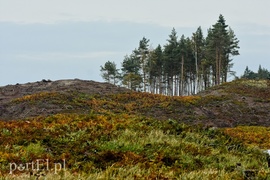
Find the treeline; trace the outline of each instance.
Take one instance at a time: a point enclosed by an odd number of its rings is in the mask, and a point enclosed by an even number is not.
[[[208,29],[206,38],[204,35],[200,26],[190,37],[186,37],[183,35],[179,38],[175,29],[173,28],[165,46],[158,45],[156,48],[152,48],[148,45],[150,40],[144,37],[139,41],[139,47],[133,50],[131,54],[124,57],[122,64],[121,72],[117,68],[115,63],[110,61],[106,62],[104,66],[101,66],[101,75],[105,81],[115,84],[120,84],[130,89],[135,90],[167,95],[187,95],[194,94],[207,88],[227,81],[229,73],[233,73],[231,69],[233,65],[232,60],[233,56],[239,55],[239,48],[238,44],[239,42],[233,31],[225,22],[224,16],[220,15],[218,21]]]
[[[270,72],[266,69],[261,67],[261,65],[260,65],[257,72],[258,73],[254,72],[248,68],[248,65],[246,68],[243,75],[242,74],[241,78],[248,79],[252,79],[256,80],[261,79],[270,79]]]

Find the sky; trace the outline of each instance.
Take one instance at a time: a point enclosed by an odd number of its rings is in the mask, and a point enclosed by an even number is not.
[[[107,61],[113,61],[117,63],[119,70],[125,55],[131,54],[133,50],[139,46],[139,41],[144,37],[150,40],[151,47],[155,48],[158,44],[165,45],[171,30],[175,28],[179,38],[183,33],[186,37],[190,37],[200,25],[206,37],[207,29],[217,22],[219,15],[223,15],[227,23],[234,31],[236,36],[240,41],[240,55],[235,57],[233,61],[234,65],[233,69],[239,77],[247,66],[255,72],[260,65],[270,71],[270,19],[270,0],[228,0],[224,1],[208,0],[101,0],[0,0],[0,86],[11,84],[33,82],[45,79],[55,80],[62,79],[79,79],[99,81],[103,81],[100,75],[100,67]]]

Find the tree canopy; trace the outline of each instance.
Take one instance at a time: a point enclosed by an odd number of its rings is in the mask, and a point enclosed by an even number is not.
[[[138,48],[134,49],[130,55],[126,55],[122,63],[121,76],[119,79],[122,85],[130,89],[168,95],[187,95],[194,94],[209,87],[220,84],[227,81],[229,73],[234,73],[230,70],[233,66],[232,60],[234,56],[239,55],[239,41],[231,28],[226,23],[224,16],[220,15],[216,23],[211,26],[207,31],[206,38],[204,35],[201,27],[198,27],[196,31],[189,37],[182,35],[179,36],[174,27],[168,37],[166,45],[159,45],[155,48],[150,47],[149,44],[150,40],[144,37],[139,42]]]
[[[257,73],[254,72],[248,68],[248,65],[246,68],[243,75],[242,74],[241,78],[248,79],[270,79],[270,72],[266,69],[261,67],[261,66],[260,64],[257,72]]]

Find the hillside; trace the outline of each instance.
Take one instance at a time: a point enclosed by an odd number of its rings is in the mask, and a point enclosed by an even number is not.
[[[92,111],[102,114],[107,112],[114,113],[124,113],[155,118],[161,120],[174,119],[182,123],[197,124],[201,124],[209,126],[226,127],[234,127],[240,125],[257,125],[270,126],[270,110],[270,81],[257,81],[251,80],[247,81],[239,80],[211,88],[195,96],[179,97],[170,97],[146,93],[132,92],[124,88],[117,87],[107,83],[100,83],[91,81],[73,80],[63,80],[52,82],[44,80],[40,82],[9,86],[0,87],[0,117],[4,120],[21,119],[39,116],[45,116],[61,113],[69,113],[86,114]]]
[[[0,87],[0,141],[0,177],[8,179],[27,179],[31,178],[41,179],[45,177],[49,179],[160,179],[244,179],[256,177],[260,179],[270,178],[270,173],[267,162],[267,156],[262,151],[270,148],[269,108],[270,104],[270,85],[269,81],[238,80],[211,88],[195,96],[179,97],[171,97],[130,91],[110,84],[90,81],[74,80],[44,81]]]
[[[124,88],[118,87],[108,83],[100,83],[98,82],[75,79],[73,80],[60,80],[56,81],[44,80],[37,82],[32,83],[11,85],[0,87],[0,119],[6,120],[27,118],[28,117],[42,116],[46,116],[58,113],[65,112],[78,112],[76,113],[88,112],[89,108],[86,110],[79,106],[75,104],[74,98],[79,99],[77,96],[91,95],[100,94],[100,95],[113,94],[125,92],[128,92],[128,90]],[[82,106],[87,106],[86,104]]]

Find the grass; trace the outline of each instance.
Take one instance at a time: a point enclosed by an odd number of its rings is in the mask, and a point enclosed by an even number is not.
[[[212,122],[217,121],[215,116],[211,117],[201,113],[199,118],[195,112],[201,109],[207,112],[212,108],[221,120],[225,121],[229,117],[233,117],[233,111],[242,112],[241,117],[247,114],[246,102],[236,99],[232,99],[234,95],[228,94],[201,96],[175,97],[162,96],[145,93],[129,93],[106,95],[90,95],[74,92],[70,94],[52,93],[41,93],[12,100],[12,104],[21,103],[39,105],[43,102],[57,104],[64,107],[69,107],[65,111],[50,115],[31,117],[25,119],[10,121],[0,121],[0,179],[35,179],[40,175],[39,179],[150,179],[243,179],[249,171],[260,179],[270,179],[270,173],[267,162],[267,156],[263,151],[270,148],[270,131],[268,127],[256,126],[240,126],[232,128],[216,128],[205,125],[209,117]],[[235,91],[249,96],[262,85],[255,86],[253,81],[243,84],[234,82],[231,84],[223,85],[214,89],[222,88],[222,92],[231,92]],[[269,99],[268,89],[263,86],[263,91],[254,96],[258,99]],[[198,119],[205,124],[195,123],[188,124],[184,123],[185,118],[189,122],[196,122]],[[227,111],[224,107],[228,107]]]
[[[122,114],[112,114],[108,116],[92,113],[87,115],[69,114],[59,114],[44,118],[39,117],[22,121],[0,122],[0,128],[2,129],[0,150],[1,158],[1,172],[8,179],[10,171],[10,163],[18,164],[25,164],[40,159],[46,161],[42,164],[44,168],[47,158],[50,167],[54,167],[54,163],[65,161],[70,178],[80,174],[86,179],[92,177],[95,179],[119,179],[124,178],[130,179],[134,178],[141,179],[168,179],[172,178],[187,179],[192,179],[192,177],[232,177],[237,176],[241,177],[241,174],[235,167],[237,163],[241,163],[243,169],[254,169],[261,171],[267,168],[267,164],[266,157],[260,149],[255,146],[249,146],[244,141],[240,141],[231,134],[231,129],[224,129],[204,128],[200,126],[194,126],[182,124],[174,120],[162,121],[158,121],[154,119],[132,115]],[[47,178],[51,177],[58,178],[59,175],[52,173],[53,169],[45,173]],[[11,173],[22,176],[19,174],[27,172],[16,169]]]

